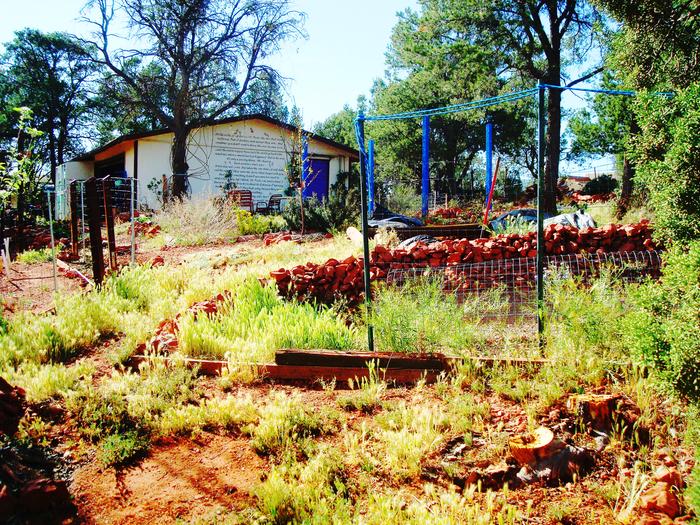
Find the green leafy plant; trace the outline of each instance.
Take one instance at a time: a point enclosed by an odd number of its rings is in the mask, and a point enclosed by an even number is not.
[[[267,216],[256,214],[252,214],[248,211],[240,209],[235,212],[238,231],[239,235],[261,234],[283,230],[287,224],[281,216]]]
[[[616,190],[618,186],[618,181],[608,174],[601,174],[601,175],[590,181],[585,184],[581,192],[583,195],[596,195],[610,193]]]
[[[651,282],[644,285],[633,295],[635,309],[630,312],[626,323],[625,338],[635,354],[643,363],[653,366],[676,392],[682,396],[695,401],[700,400],[700,326],[697,315],[700,310],[700,240],[690,244],[686,249],[676,246],[667,252],[660,282]]]
[[[119,467],[127,464],[135,459],[146,451],[148,447],[148,440],[135,431],[128,431],[122,434],[113,434],[108,436],[102,443],[98,457],[101,463],[106,467]]]
[[[52,252],[50,248],[35,250],[27,250],[17,255],[16,260],[18,262],[26,264],[36,264],[40,263],[49,262],[53,260],[53,256]]]

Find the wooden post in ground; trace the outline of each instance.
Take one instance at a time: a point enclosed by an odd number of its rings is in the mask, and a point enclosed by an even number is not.
[[[86,181],[84,185],[88,218],[89,233],[93,272],[93,277],[96,285],[100,285],[104,279],[104,262],[102,245],[101,222],[101,208],[97,188],[97,180],[94,176]]]
[[[103,200],[104,204],[105,222],[107,233],[108,246],[109,266],[111,270],[117,270],[116,242],[114,228],[114,216],[112,204],[112,191],[111,193],[112,182],[109,176],[102,179]]]
[[[69,185],[70,220],[71,257],[78,259],[79,253],[79,243],[78,220],[78,204],[77,187],[76,189],[77,181],[73,180]]]

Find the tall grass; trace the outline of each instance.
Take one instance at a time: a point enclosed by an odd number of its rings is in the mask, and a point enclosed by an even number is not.
[[[235,208],[210,196],[196,196],[191,198],[177,199],[164,205],[162,209],[154,215],[153,219],[161,228],[164,234],[170,238],[172,244],[183,246],[195,246],[235,240],[238,232]]]
[[[447,350],[462,351],[472,346],[477,339],[475,326],[465,320],[464,311],[454,295],[444,293],[440,279],[425,278],[408,281],[403,287],[388,286],[380,288],[377,292],[371,320],[376,336],[378,350],[398,352],[439,352]]]
[[[278,297],[273,285],[262,286],[257,279],[248,278],[233,289],[233,295],[213,317],[186,315],[180,319],[179,339],[181,351],[190,356],[227,357],[232,363],[261,362],[271,361],[275,350],[285,348],[303,348],[348,349],[353,348],[357,339],[357,330],[336,310],[326,307],[286,301]]]

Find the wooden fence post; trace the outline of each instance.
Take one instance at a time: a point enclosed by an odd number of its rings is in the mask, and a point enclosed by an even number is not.
[[[97,189],[97,179],[92,177],[85,182],[84,186],[88,216],[88,222],[94,281],[98,285],[102,283],[104,279],[104,262],[102,245],[101,222],[101,209]]]
[[[117,270],[116,242],[114,228],[114,216],[112,204],[112,196],[111,187],[112,181],[109,176],[102,179],[103,199],[104,204],[105,222],[107,233],[108,246],[109,264],[111,270]]]
[[[78,220],[77,190],[76,189],[77,181],[73,180],[69,185],[70,220],[71,257],[78,259],[79,254],[79,243]]]

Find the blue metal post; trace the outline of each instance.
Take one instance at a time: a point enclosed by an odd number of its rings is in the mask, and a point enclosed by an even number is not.
[[[422,123],[422,131],[423,135],[422,140],[422,181],[421,185],[422,205],[421,214],[424,219],[428,214],[430,183],[429,179],[430,141],[430,120],[429,116],[423,116]]]
[[[486,174],[485,197],[487,202],[488,200],[491,189],[493,174],[493,122],[491,116],[487,116],[486,123]]]
[[[374,150],[375,144],[374,140],[369,140],[368,145],[368,165],[367,169],[368,187],[368,212],[371,216],[374,210],[374,202],[375,190],[374,175],[375,163]]]
[[[302,146],[302,196],[304,199],[310,197],[310,195],[307,191],[306,183],[309,175],[309,168],[310,164],[309,159],[308,144],[308,140],[304,136]]]
[[[360,155],[360,178],[361,200],[361,219],[363,242],[363,268],[365,296],[365,303],[367,311],[367,326],[368,348],[370,352],[374,351],[373,327],[371,323],[372,315],[372,305],[370,263],[368,212],[367,163],[366,152],[365,154],[364,114],[360,111],[358,115],[357,124],[357,137]]]

